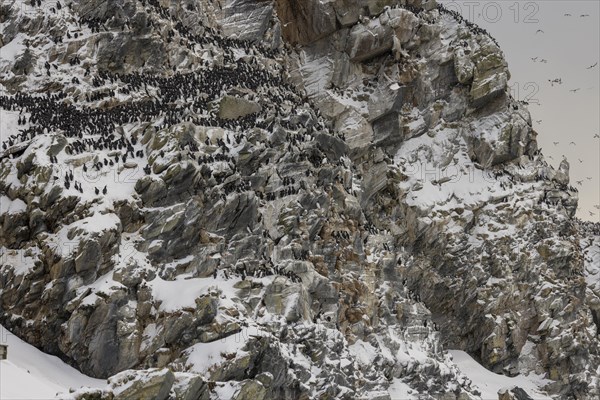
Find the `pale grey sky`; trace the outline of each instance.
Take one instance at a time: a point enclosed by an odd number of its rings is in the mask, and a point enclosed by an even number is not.
[[[600,204],[600,139],[593,136],[600,133],[600,65],[590,68],[600,60],[600,0],[495,1],[443,0],[445,7],[461,12],[465,17],[486,29],[496,38],[504,52],[512,75],[510,83],[515,98],[528,101],[534,127],[538,134],[538,142],[549,162],[556,167],[565,155],[571,164],[571,183],[579,189],[580,206],[577,215],[583,219],[600,222],[600,211],[593,206]],[[553,87],[549,80],[562,79],[562,84],[555,83]]]

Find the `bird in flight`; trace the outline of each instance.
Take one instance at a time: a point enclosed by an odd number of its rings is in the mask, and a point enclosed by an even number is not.
[[[572,141],[571,140],[570,145],[576,145],[576,143]]]
[[[581,14],[580,17],[589,17],[589,14]]]
[[[583,163],[583,160],[579,159],[577,160],[581,163]]]
[[[545,33],[543,30],[539,29],[536,31],[536,34],[541,33]]]
[[[589,212],[590,216],[595,216],[596,214],[590,211]]]
[[[573,89],[569,91],[575,93],[580,90],[580,88],[576,88],[578,89]]]
[[[553,79],[551,79],[547,80],[552,84],[550,85],[554,86],[554,83],[561,84],[562,84],[562,78],[557,78]]]
[[[586,179],[591,181],[593,178],[591,177],[586,177]]]
[[[565,13],[564,16],[571,16],[571,14],[569,13]]]
[[[559,144],[561,142],[553,142],[553,143],[555,146]]]
[[[595,134],[594,137],[595,138],[596,138],[600,139],[600,135],[599,134]]]
[[[530,59],[534,62],[536,62],[537,61],[539,57],[533,57]]]
[[[599,211],[600,209],[600,205],[594,205],[594,208],[598,209]]]
[[[547,63],[547,60],[545,59],[540,60],[541,63]]]
[[[542,120],[536,120],[536,123],[541,124]]]
[[[591,69],[595,68],[598,64],[598,62],[596,62],[596,63],[587,68],[587,69]]]
[[[581,186],[582,184],[583,186],[583,182],[581,179],[580,181],[576,181],[577,184]]]

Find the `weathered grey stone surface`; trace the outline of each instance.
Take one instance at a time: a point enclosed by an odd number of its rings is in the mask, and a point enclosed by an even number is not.
[[[141,377],[138,375],[126,372],[116,375],[109,380],[109,384],[117,387],[121,386],[119,380],[127,380],[136,379],[133,383],[123,390],[115,393],[114,399],[131,400],[145,398],[149,399],[164,400],[169,398],[169,393],[175,380],[174,374],[170,371],[166,370],[149,370]]]
[[[261,107],[257,103],[246,100],[246,99],[229,96],[224,96],[219,105],[219,117],[223,119],[235,119],[259,112],[261,111]]]
[[[23,103],[1,110],[17,129],[0,154],[0,322],[16,335],[93,376],[109,379],[106,389],[76,391],[72,396],[82,399],[392,399],[387,389],[399,379],[417,398],[478,399],[478,390],[449,358],[446,348],[463,349],[495,373],[544,375],[550,382],[544,389],[554,398],[598,398],[600,289],[594,279],[598,229],[573,219],[578,199],[570,184],[567,160],[554,170],[539,151],[529,111],[508,92],[509,73],[504,55],[491,36],[461,22],[434,1],[279,0],[159,1],[147,2],[82,0],[48,13],[20,15],[17,2],[2,6],[2,42],[22,50],[0,65],[0,83],[11,100],[27,93],[51,93],[45,100],[53,116]],[[523,391],[515,387],[500,395],[508,399],[525,399]],[[32,127],[36,134],[17,135]]]

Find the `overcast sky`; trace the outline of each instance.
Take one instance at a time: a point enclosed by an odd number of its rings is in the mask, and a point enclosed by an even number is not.
[[[538,133],[538,142],[549,162],[557,168],[564,154],[569,161],[571,168],[571,183],[579,189],[579,209],[577,215],[583,219],[600,222],[600,211],[593,206],[600,204],[600,139],[594,138],[594,134],[600,134],[600,66],[590,67],[600,60],[600,4],[600,0],[575,1],[567,0],[525,1],[455,1],[441,0],[446,7],[460,12],[465,17],[486,29],[498,40],[508,62],[512,77],[510,83],[515,98],[528,101],[534,128]],[[562,79],[562,84],[551,85],[549,80]]]

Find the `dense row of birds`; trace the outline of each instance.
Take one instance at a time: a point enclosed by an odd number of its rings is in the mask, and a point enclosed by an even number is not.
[[[442,4],[438,2],[437,8],[441,14],[449,15],[454,18],[457,22],[464,24],[469,30],[472,34],[476,35],[480,34],[488,36],[496,45],[496,46],[500,47],[496,39],[485,29],[480,27],[474,23],[470,21],[461,15],[458,11],[449,9]]]
[[[204,126],[221,127],[235,131],[234,140],[236,145],[240,144],[246,131],[253,128],[260,128],[272,131],[277,124],[288,130],[298,129],[300,125],[287,116],[295,114],[296,107],[306,106],[310,100],[297,94],[292,86],[281,77],[269,73],[253,58],[248,62],[234,59],[233,49],[242,49],[248,54],[260,54],[273,58],[280,51],[246,41],[224,37],[216,30],[199,23],[205,34],[197,35],[156,0],[143,0],[141,5],[152,7],[160,17],[171,22],[167,35],[170,42],[178,32],[181,43],[189,47],[211,45],[221,48],[225,57],[225,66],[211,65],[207,61],[199,71],[184,73],[175,72],[170,76],[160,76],[144,73],[115,74],[99,70],[92,79],[88,66],[84,76],[90,76],[92,85],[96,90],[74,98],[74,104],[81,104],[80,99],[90,104],[79,107],[64,101],[66,95],[62,92],[45,96],[36,96],[20,93],[14,96],[0,96],[0,107],[11,110],[20,110],[18,124],[24,127],[18,134],[12,135],[1,145],[3,150],[32,139],[36,136],[51,131],[59,131],[72,140],[65,150],[69,155],[102,150],[117,150],[122,153],[96,161],[88,167],[99,171],[104,167],[126,162],[130,159],[146,157],[144,150],[135,150],[136,139],[117,134],[116,128],[128,123],[156,122],[156,129],[165,129],[185,121]],[[241,88],[256,92],[263,88],[263,95],[269,98],[261,112],[233,120],[220,119],[211,104],[229,88]],[[201,155],[197,143],[187,143],[182,149],[188,157],[201,165],[227,161],[235,171],[234,158],[228,154],[234,143],[227,138],[216,142],[221,152]],[[125,94],[145,91],[149,98],[139,101],[132,101],[108,108],[95,107],[91,104],[115,95],[115,90]],[[313,126],[307,126],[303,133],[295,134],[287,133],[288,149],[293,152],[296,144],[312,139],[313,133],[328,129],[323,123]],[[489,36],[488,32],[465,19],[457,12],[438,4],[439,13],[447,14],[464,24],[475,34],[485,34]],[[282,189],[258,195],[269,200],[299,193],[302,186],[289,185],[285,181]],[[95,32],[117,22],[84,17],[78,22],[86,24]],[[321,160],[318,153],[298,154],[298,160],[319,164]],[[250,190],[248,182],[225,187],[225,194]],[[73,184],[78,191],[83,192],[82,185],[66,175],[64,187],[68,188]],[[407,5],[402,7],[417,14],[423,13],[423,9]],[[73,66],[80,65],[81,61],[77,55],[68,62]],[[131,21],[124,20],[120,29],[131,28]],[[56,65],[46,62],[44,68],[49,72]],[[292,113],[280,105],[293,103]],[[153,172],[149,165],[143,168],[147,175]],[[148,18],[148,27],[155,26],[156,22]],[[57,158],[51,155],[51,161],[56,164]],[[206,146],[214,144],[207,138]],[[217,184],[225,179],[217,177]],[[166,157],[163,150],[160,157]],[[179,162],[183,158],[179,152]]]
[[[184,74],[175,72],[170,78],[137,73],[121,75],[100,71],[92,81],[94,87],[101,88],[108,81],[115,84],[117,80],[126,85],[120,90],[126,93],[143,88],[148,94],[148,87],[156,87],[161,99],[132,102],[101,111],[95,108],[77,107],[57,101],[63,98],[64,94],[52,95],[44,105],[39,104],[39,98],[25,95],[15,101],[32,114],[28,121],[33,125],[20,132],[21,140],[27,140],[46,130],[63,130],[68,138],[77,135],[81,138],[84,133],[103,136],[104,140],[114,140],[110,136],[116,126],[130,122],[137,118],[138,122],[152,120],[162,116],[162,128],[184,121],[210,126],[219,126],[230,129],[247,129],[251,127],[272,128],[275,120],[284,120],[287,111],[277,109],[270,125],[251,116],[235,121],[221,120],[213,114],[200,117],[210,101],[214,100],[224,88],[234,86],[255,90],[262,84],[284,89],[278,93],[294,93],[294,88],[277,76],[271,75],[254,65],[234,60],[233,49],[243,49],[247,54],[260,53],[267,57],[273,58],[279,51],[247,41],[223,37],[216,29],[205,27],[201,20],[199,25],[204,31],[203,35],[195,34],[178,19],[167,7],[163,7],[157,0],[142,0],[142,5],[152,7],[158,16],[170,22],[167,38],[175,37],[175,30],[188,46],[212,44],[222,49],[226,60],[233,66],[204,69],[200,74],[196,72]],[[106,24],[121,24],[120,29],[130,28],[130,21],[84,16],[79,19],[79,24],[87,24],[94,33]],[[91,92],[85,95],[86,102],[97,101],[107,96],[114,95],[114,90]],[[286,100],[294,100],[292,95],[278,95],[272,98],[274,104],[280,104]],[[403,7],[417,14],[421,13],[423,9],[407,5]],[[440,11],[450,13],[456,18],[461,18],[458,14],[439,5]],[[70,65],[78,65],[82,62],[76,54],[70,61]],[[87,146],[75,142],[75,148],[82,150]],[[155,26],[151,15],[147,20],[148,26]],[[50,75],[51,66],[47,61],[44,67]],[[175,99],[184,99],[184,104],[177,106]],[[90,75],[89,66],[85,72],[85,76]],[[74,103],[80,101],[76,96]],[[283,126],[287,129],[296,127]],[[10,145],[14,138],[9,138]],[[5,98],[5,103],[11,102]]]
[[[224,65],[205,61],[193,72],[181,73],[176,71],[166,76],[142,72],[116,73],[99,70],[94,73],[89,65],[84,66],[83,77],[89,88],[70,98],[66,90],[40,96],[21,92],[11,96],[0,96],[0,108],[19,113],[17,123],[19,130],[3,142],[0,157],[19,157],[35,137],[54,132],[61,133],[69,141],[63,152],[70,156],[90,154],[95,158],[82,164],[84,180],[88,170],[103,173],[137,158],[143,165],[150,156],[150,151],[138,145],[139,137],[124,133],[126,124],[142,125],[149,122],[156,130],[168,129],[185,121],[198,126],[221,127],[231,131],[222,138],[206,138],[204,144],[193,140],[178,144],[180,148],[156,151],[166,164],[176,160],[167,158],[175,154],[177,161],[194,160],[199,166],[208,165],[209,174],[221,188],[221,196],[225,202],[229,194],[253,190],[260,199],[270,201],[296,194],[306,187],[306,182],[284,176],[281,187],[271,185],[271,191],[255,187],[241,178],[225,184],[225,179],[237,172],[236,157],[229,153],[234,147],[240,145],[249,131],[257,128],[272,131],[279,129],[285,133],[282,139],[288,155],[292,155],[299,162],[308,161],[315,165],[322,165],[323,153],[318,150],[319,145],[301,146],[305,142],[313,141],[315,132],[323,132],[344,139],[343,135],[330,132],[317,110],[313,117],[298,120],[299,110],[316,110],[307,97],[298,94],[293,86],[286,82],[281,74],[275,75],[259,64],[255,55],[272,57],[277,53],[258,44],[221,37],[216,30],[207,27],[204,35],[194,35],[155,1],[150,3],[162,17],[169,17],[180,36],[197,45],[212,45],[221,49],[225,55]],[[235,119],[223,119],[218,116],[218,101],[231,90],[254,93],[263,109],[259,112]],[[49,155],[50,162],[54,165],[54,181],[64,179],[63,188],[85,193],[82,184],[72,170],[60,173],[63,168],[56,155]],[[87,23],[94,32],[104,28],[102,24],[115,22],[81,18],[80,23]],[[117,93],[128,95],[139,93],[143,99],[115,103]],[[238,60],[233,60],[234,49],[240,49],[253,56]],[[43,66],[50,77],[58,68],[56,64],[46,61]],[[230,173],[217,173],[213,163],[225,163]],[[110,187],[93,187],[96,195],[107,195]],[[73,68],[83,64],[78,55],[68,61]],[[149,163],[142,168],[146,175],[153,174],[153,167]],[[264,147],[273,147],[271,141],[265,141]],[[306,170],[306,177],[310,176],[312,171]]]
[[[21,129],[2,143],[3,156],[19,157],[23,150],[22,146],[37,136],[58,131],[70,140],[64,151],[69,155],[113,153],[82,165],[82,169],[100,171],[137,159],[144,160],[148,158],[147,150],[138,148],[139,138],[124,133],[122,126],[129,124],[152,123],[157,130],[166,129],[185,122],[200,126],[225,128],[233,132],[221,138],[208,138],[202,143],[188,141],[175,150],[177,161],[192,160],[199,166],[211,166],[216,163],[225,163],[232,172],[237,172],[236,157],[230,153],[246,139],[248,131],[257,128],[272,132],[279,127],[286,129],[283,143],[297,162],[308,161],[314,166],[321,165],[323,157],[318,145],[301,149],[303,143],[313,141],[316,132],[326,132],[345,140],[344,135],[331,132],[317,111],[317,122],[313,124],[300,123],[291,116],[298,116],[298,110],[315,107],[280,76],[269,73],[253,58],[248,61],[236,60],[232,51],[239,48],[247,54],[261,54],[269,59],[275,57],[278,51],[254,43],[223,37],[216,30],[206,27],[203,35],[195,34],[156,0],[141,0],[144,6],[149,5],[163,18],[171,20],[173,28],[167,31],[168,41],[174,40],[177,31],[181,44],[191,49],[195,46],[215,46],[223,49],[224,65],[214,65],[206,61],[197,72],[179,73],[174,66],[169,77],[140,72],[122,74],[99,71],[94,73],[86,66],[84,76],[93,88],[67,102],[67,94],[61,91],[43,96],[18,93],[13,96],[0,96],[0,108],[19,112],[17,124]],[[300,193],[308,184],[300,178],[282,177],[280,184],[267,191],[254,187],[250,181],[242,179],[226,182],[227,175],[210,173],[221,188],[220,195],[224,202],[229,194],[253,191],[261,200],[272,201]],[[236,119],[221,119],[213,103],[233,88],[262,94],[261,111]],[[263,259],[258,265],[245,263],[214,269],[213,278],[261,278],[271,276],[282,276],[296,283],[302,280],[297,274]],[[438,4],[438,10],[466,25],[473,34],[486,34],[497,44],[487,31],[466,20],[458,13]],[[147,99],[122,103],[109,107],[102,107],[102,100],[115,98],[117,93],[128,95],[145,92]],[[64,179],[63,185],[67,190],[72,187],[80,193],[85,192],[72,169],[59,176],[53,179]],[[111,21],[84,17],[79,20],[94,32],[108,31]],[[494,180],[506,179],[499,184],[503,190],[521,179],[505,170],[494,171]],[[355,235],[344,229],[331,231],[331,236],[337,243],[353,241]],[[409,290],[404,279],[402,298],[421,303],[421,294]],[[373,236],[382,233],[371,222],[358,227]],[[307,260],[311,253],[303,248],[293,255],[296,260]],[[563,200],[544,196],[537,202],[555,205]],[[44,66],[48,77],[59,68],[47,61]],[[396,305],[402,302],[400,296],[394,296],[391,307],[392,314],[397,314]],[[423,327],[437,332],[436,322],[423,320]],[[94,187],[95,195],[107,195],[108,187]],[[76,55],[68,62],[73,68],[82,64]],[[142,169],[148,176],[154,172],[149,163]],[[589,227],[596,235],[600,234],[600,225],[596,224]],[[404,5],[408,10],[418,14],[422,9]],[[124,21],[121,29],[131,29],[131,21]],[[157,22],[150,18],[147,22],[147,28],[156,26]],[[169,156],[163,149],[157,155],[163,160]],[[50,156],[51,164],[59,164],[57,156]],[[548,178],[538,173],[534,180],[542,181]],[[383,242],[384,251],[392,251],[393,247]],[[578,191],[572,186],[562,186],[564,190]],[[62,42],[63,38],[57,35],[54,42]],[[73,76],[72,83],[79,84],[79,79]],[[311,169],[306,169],[306,177],[311,176]],[[541,156],[541,150],[530,156]],[[268,238],[268,232],[264,229],[263,235]],[[317,314],[314,322],[322,316]],[[264,145],[270,147],[268,140]]]
[[[24,126],[19,132],[8,137],[2,144],[3,151],[20,142],[24,142],[44,133],[57,131],[74,140],[70,142],[67,152],[77,154],[87,151],[107,149],[113,150],[127,148],[132,156],[139,156],[132,151],[133,146],[124,138],[115,136],[116,128],[126,124],[159,121],[157,128],[164,129],[185,121],[204,126],[217,126],[241,132],[254,128],[271,129],[277,124],[286,129],[298,129],[300,124],[291,122],[288,111],[281,106],[288,103],[294,108],[308,105],[308,100],[294,94],[290,85],[262,70],[242,62],[235,66],[204,69],[199,73],[174,74],[168,78],[137,73],[123,75],[100,72],[93,80],[94,86],[99,87],[108,83],[120,84],[130,91],[151,87],[158,89],[156,95],[151,99],[127,102],[108,108],[101,108],[83,105],[79,107],[64,101],[66,94],[62,92],[38,96],[20,92],[13,96],[0,96],[0,108],[19,112],[18,125]],[[235,87],[242,87],[255,91],[265,86],[265,96],[270,97],[262,112],[235,119],[221,119],[214,108],[209,112],[210,103],[219,97],[223,91]],[[304,133],[291,136],[292,143],[304,141],[318,130],[327,130],[325,123],[307,126]],[[84,139],[84,135],[93,136],[95,139]],[[93,92],[87,94],[87,100],[94,96]],[[236,135],[238,145],[242,135]],[[226,143],[219,143],[219,147],[227,147]],[[279,95],[282,90],[287,95]],[[275,87],[279,90],[268,90]],[[75,104],[80,100],[76,97]]]
[[[230,279],[234,276],[239,277],[243,280],[250,278],[262,278],[276,275],[285,277],[294,283],[302,282],[301,278],[294,272],[286,269],[278,265],[274,265],[271,261],[267,262],[263,260],[263,262],[256,266],[252,266],[247,263],[238,263],[235,267],[231,268],[215,269],[213,273],[213,278],[216,279],[221,275],[225,280]]]

